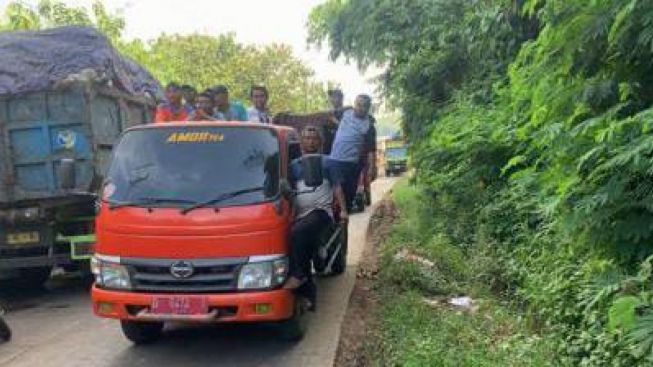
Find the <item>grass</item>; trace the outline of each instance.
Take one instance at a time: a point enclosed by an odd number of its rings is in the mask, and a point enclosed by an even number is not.
[[[496,271],[496,263],[486,251],[466,251],[464,246],[457,245],[448,240],[437,225],[438,221],[447,219],[445,213],[438,213],[426,205],[427,201],[419,189],[403,181],[394,189],[393,199],[400,211],[400,219],[394,224],[391,234],[382,245],[378,286],[380,303],[378,339],[370,345],[370,352],[375,365],[386,366],[552,366],[550,341],[532,333],[516,312],[510,309],[492,290],[488,280]],[[473,312],[457,309],[445,303],[448,298],[467,294],[476,300],[478,308]],[[428,259],[432,264],[426,265],[409,260],[397,260],[396,253],[407,253]]]

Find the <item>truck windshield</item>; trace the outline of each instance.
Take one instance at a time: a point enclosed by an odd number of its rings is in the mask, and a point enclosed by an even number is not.
[[[407,157],[407,148],[405,147],[393,147],[391,148],[387,148],[386,151],[386,156],[391,159],[403,159]]]
[[[184,207],[212,200],[217,197],[225,196],[214,205],[227,206],[252,204],[271,200],[279,194],[279,143],[275,133],[267,128],[235,127],[177,127],[135,130],[125,134],[115,149],[113,160],[110,166],[104,191],[103,199],[117,206],[147,206]]]

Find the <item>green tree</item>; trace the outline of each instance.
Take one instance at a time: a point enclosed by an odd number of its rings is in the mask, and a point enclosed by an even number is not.
[[[506,69],[522,42],[534,36],[537,29],[537,22],[519,16],[519,9],[515,2],[504,0],[417,0],[408,2],[399,0],[354,0],[348,1],[330,0],[313,10],[308,21],[309,43],[321,46],[326,43],[333,59],[342,56],[356,60],[362,68],[372,64],[381,64],[387,66],[387,72],[380,78],[387,98],[395,105],[404,110],[404,126],[409,137],[424,134],[442,106],[454,98],[457,92],[464,89],[478,101],[488,101],[492,96],[492,85],[505,76]]]
[[[323,85],[314,81],[314,73],[294,56],[290,47],[283,45],[270,45],[261,47],[247,46],[238,43],[233,34],[222,35],[217,37],[195,34],[193,35],[162,35],[147,44],[137,41],[125,44],[121,49],[153,72],[162,82],[177,81],[193,85],[200,89],[222,84],[229,86],[232,97],[244,101],[249,101],[249,90],[252,85],[257,84],[265,85],[270,91],[270,104],[273,111],[310,111],[323,108],[327,104]]]
[[[266,85],[270,92],[270,104],[273,111],[311,111],[324,108],[326,104],[325,87],[315,80],[313,71],[293,55],[291,47],[284,45],[268,45],[259,47],[244,45],[237,42],[233,34],[214,36],[196,34],[190,35],[161,35],[152,41],[126,40],[122,37],[125,26],[124,17],[119,13],[108,12],[101,1],[95,1],[90,10],[83,7],[71,7],[58,0],[41,0],[34,9],[20,2],[11,2],[0,15],[0,30],[40,29],[65,25],[86,25],[95,27],[109,38],[119,51],[145,66],[164,84],[171,81],[192,85],[199,89],[221,84],[229,86],[234,98],[247,102],[249,98],[249,88],[254,84]]]
[[[7,5],[4,13],[3,20],[0,24],[0,30],[16,30],[39,29],[41,26],[41,20],[37,12],[21,3],[14,2]]]
[[[385,95],[404,110],[404,126],[412,142],[413,161],[418,164],[418,180],[435,194],[432,206],[447,214],[447,223],[437,223],[455,243],[473,251],[490,243],[502,272],[498,280],[509,283],[520,303],[528,305],[528,316],[559,340],[560,357],[555,363],[588,366],[606,365],[623,366],[652,364],[653,288],[650,281],[653,232],[653,119],[653,32],[650,26],[653,10],[648,0],[468,0],[417,0],[409,2],[394,0],[331,0],[316,8],[309,19],[310,43],[329,45],[332,57],[351,57],[363,66],[381,62],[389,67],[382,79]],[[628,320],[628,328],[613,320]]]

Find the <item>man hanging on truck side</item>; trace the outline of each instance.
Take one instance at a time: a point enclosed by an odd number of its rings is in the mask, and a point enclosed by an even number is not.
[[[318,242],[315,237],[328,228],[333,222],[334,213],[332,208],[334,196],[339,204],[339,219],[345,226],[348,220],[345,197],[340,183],[332,173],[327,164],[327,157],[323,155],[323,168],[325,180],[322,185],[313,190],[304,185],[301,160],[295,160],[291,165],[291,178],[298,193],[295,199],[296,216],[290,233],[289,276],[284,288],[298,290],[298,294],[307,298],[311,304],[311,308],[314,309],[316,298],[316,288],[311,276],[311,261],[317,250]],[[322,138],[318,129],[314,126],[309,125],[301,131],[301,146],[303,154],[318,154],[322,146]]]

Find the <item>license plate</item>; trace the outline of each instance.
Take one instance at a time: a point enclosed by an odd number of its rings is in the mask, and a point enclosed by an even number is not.
[[[208,313],[208,300],[204,297],[172,296],[174,297],[154,297],[151,307],[151,313],[165,315],[204,315]]]
[[[22,232],[8,233],[6,239],[6,243],[9,245],[38,244],[40,240],[39,232],[34,231],[32,232]]]

